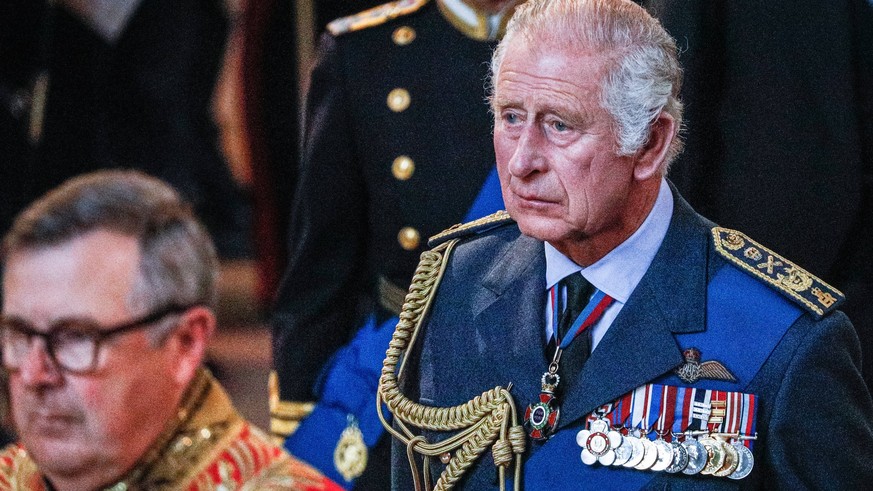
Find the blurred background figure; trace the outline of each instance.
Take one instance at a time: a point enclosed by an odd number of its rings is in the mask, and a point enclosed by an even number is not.
[[[4,198],[0,210],[0,231],[6,231],[14,215],[36,197],[74,175],[100,168],[135,168],[167,180],[193,204],[204,220],[224,262],[252,256],[249,204],[241,186],[232,177],[218,143],[211,105],[215,80],[222,61],[231,9],[220,0],[81,0],[31,1],[11,0],[0,5],[0,192]],[[246,276],[246,269],[230,269],[235,276]],[[265,390],[260,425],[266,420]]]
[[[862,341],[865,381],[873,389],[873,170],[873,4],[866,0],[771,2],[701,2],[690,0],[651,0],[644,3],[677,41],[685,72],[682,96],[686,109],[685,151],[672,166],[668,176],[698,211],[723,226],[739,229],[840,289],[848,299],[841,308],[849,316]]]
[[[6,101],[3,121],[4,161],[14,163],[3,166],[19,196],[3,213],[5,225],[19,206],[74,175],[99,168],[135,168],[166,180],[192,201],[214,238],[222,258],[239,258],[251,256],[248,206],[239,186],[232,179],[216,141],[216,133],[210,110],[210,102],[226,39],[228,24],[223,3],[217,0],[59,0],[49,1],[11,0],[4,3],[0,17],[2,44],[0,55],[0,85]]]
[[[289,259],[273,318],[273,361],[277,376],[272,404],[272,430],[281,439],[292,433],[285,446],[339,482],[362,489],[388,489],[388,446],[375,410],[375,391],[384,353],[420,253],[426,249],[426,239],[453,224],[488,214],[503,207],[496,177],[489,110],[486,101],[486,75],[491,52],[517,1],[405,0],[384,5],[330,22],[320,42],[308,93],[300,168],[289,237]]]
[[[214,111],[221,133],[221,145],[230,168],[236,180],[249,190],[252,202],[252,220],[247,226],[252,235],[257,278],[255,300],[259,307],[267,305],[274,294],[285,263],[288,224],[292,197],[296,186],[301,92],[298,88],[312,49],[312,14],[305,4],[288,0],[244,0],[232,6],[233,27],[230,34],[224,64],[217,85],[214,103]]]

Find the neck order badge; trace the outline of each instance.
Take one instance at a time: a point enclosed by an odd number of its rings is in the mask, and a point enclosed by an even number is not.
[[[530,437],[536,441],[543,441],[549,438],[557,426],[560,414],[560,405],[555,393],[560,381],[558,373],[561,356],[564,350],[582,333],[587,333],[588,328],[598,321],[604,312],[613,301],[611,297],[597,289],[584,309],[573,321],[564,337],[557,340],[557,347],[547,371],[542,375],[541,384],[541,391],[538,401],[529,405],[525,411],[524,425]],[[552,325],[557,328],[560,324],[558,320],[558,312],[570,308],[562,309],[558,308],[559,291],[557,285],[550,290],[550,299],[552,307]],[[568,298],[567,304],[577,299]]]

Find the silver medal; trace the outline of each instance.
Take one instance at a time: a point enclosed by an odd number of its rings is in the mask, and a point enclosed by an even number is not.
[[[632,452],[631,458],[626,463],[622,464],[625,467],[632,468],[641,462],[645,454],[645,449],[639,437],[634,436],[625,437],[625,441],[631,444]]]
[[[749,475],[753,468],[754,464],[754,457],[752,451],[740,442],[733,444],[735,450],[737,451],[738,455],[739,464],[734,472],[726,477],[732,479],[742,479]]]
[[[666,470],[671,463],[673,458],[673,454],[671,445],[660,437],[654,443],[657,450],[657,459],[650,469],[650,470],[659,472]]]
[[[689,437],[680,444],[686,449],[688,456],[688,463],[682,471],[684,474],[691,475],[698,474],[706,466],[708,455],[704,446],[694,438]]]
[[[638,470],[648,470],[655,464],[658,458],[658,449],[654,443],[644,436],[639,439],[645,448],[645,453],[641,462],[633,467]]]
[[[688,451],[684,446],[675,440],[672,440],[671,445],[673,456],[671,463],[665,470],[668,473],[677,473],[685,469],[689,461]]]
[[[633,452],[633,447],[630,440],[634,437],[626,437],[622,436],[621,442],[619,446],[614,449],[616,457],[615,461],[610,465],[617,466],[621,466],[628,462],[632,456]]]

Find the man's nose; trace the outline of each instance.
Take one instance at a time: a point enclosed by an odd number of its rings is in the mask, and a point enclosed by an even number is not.
[[[508,169],[513,176],[519,178],[527,177],[537,172],[543,172],[548,168],[548,164],[543,152],[543,146],[545,138],[539,124],[533,123],[526,125],[519,136],[514,153],[509,163]]]
[[[24,383],[29,386],[40,386],[57,384],[61,379],[60,369],[57,364],[49,353],[45,339],[36,337],[32,339],[29,349],[21,362],[18,372],[19,376]]]

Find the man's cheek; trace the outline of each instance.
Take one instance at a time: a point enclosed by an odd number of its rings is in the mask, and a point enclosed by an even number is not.
[[[124,421],[126,402],[114,391],[113,387],[104,385],[100,386],[94,384],[86,387],[80,392],[81,396],[79,403],[85,418],[87,431],[96,438],[100,434],[113,434],[116,427]]]

